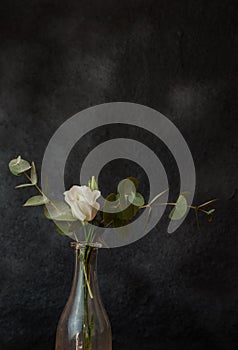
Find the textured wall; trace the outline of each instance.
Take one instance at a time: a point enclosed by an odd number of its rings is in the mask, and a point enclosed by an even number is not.
[[[237,1],[167,0],[84,1],[78,0],[26,0],[18,1],[0,0],[0,131],[1,141],[0,154],[1,231],[0,346],[1,350],[53,350],[57,322],[70,290],[73,268],[73,259],[67,240],[55,233],[50,223],[45,221],[40,210],[23,208],[21,204],[31,192],[13,190],[17,180],[8,174],[8,160],[19,154],[40,164],[47,143],[58,126],[69,117],[83,109],[101,103],[115,101],[128,101],[146,105],[159,111],[171,119],[184,135],[194,156],[197,173],[196,203],[214,197],[221,197],[214,224],[203,223],[200,233],[196,229],[192,213],[172,237],[166,233],[167,219],[165,215],[157,228],[143,239],[128,247],[99,252],[99,272],[101,292],[113,326],[115,350],[200,349],[208,348],[233,350],[238,348],[238,286],[237,185],[237,34]],[[84,142],[84,151],[92,145],[93,135]]]

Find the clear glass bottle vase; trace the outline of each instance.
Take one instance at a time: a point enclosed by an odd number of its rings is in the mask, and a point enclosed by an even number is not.
[[[97,279],[97,255],[100,245],[96,243],[86,244],[74,242],[70,244],[75,250],[75,269],[73,283],[70,295],[57,327],[56,342],[56,350],[112,350],[112,345],[111,329],[109,320],[101,300],[99,290]]]

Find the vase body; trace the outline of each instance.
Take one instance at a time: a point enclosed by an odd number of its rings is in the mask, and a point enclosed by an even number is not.
[[[72,243],[75,251],[75,269],[73,283],[71,290],[70,295],[57,327],[56,342],[56,350],[112,350],[112,345],[111,329],[109,320],[101,300],[99,290],[97,278],[97,257],[98,249],[97,244],[86,245],[79,243]]]

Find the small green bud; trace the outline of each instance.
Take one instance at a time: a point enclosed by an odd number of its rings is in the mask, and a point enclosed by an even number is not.
[[[98,186],[97,182],[95,178],[95,176],[92,176],[91,186],[93,190],[98,190]]]
[[[91,180],[88,181],[88,186],[92,191],[94,190],[98,190],[98,186],[97,182],[95,178],[95,176],[92,176]]]

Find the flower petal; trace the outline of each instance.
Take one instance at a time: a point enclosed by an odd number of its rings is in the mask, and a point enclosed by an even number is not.
[[[86,215],[82,212],[78,206],[79,205],[74,205],[76,206],[71,206],[72,213],[74,217],[75,217],[81,221],[84,221],[86,219]]]
[[[97,198],[101,196],[101,192],[97,190],[93,190],[93,191],[87,186],[81,186],[75,185],[70,188],[70,190],[64,192],[65,200],[67,204],[71,207],[72,214],[78,219],[82,221],[86,220],[87,221],[91,221],[96,216],[97,212],[100,208],[100,204],[96,202]]]
[[[86,221],[91,221],[96,214],[94,216],[95,209],[86,201],[82,201],[82,200],[77,202],[77,206],[81,212],[82,212],[86,215],[85,216]]]
[[[87,188],[84,192],[84,196],[85,200],[87,200],[89,204],[95,207],[94,205],[97,199],[100,197],[101,193],[100,191],[96,190],[93,191],[89,188]]]

